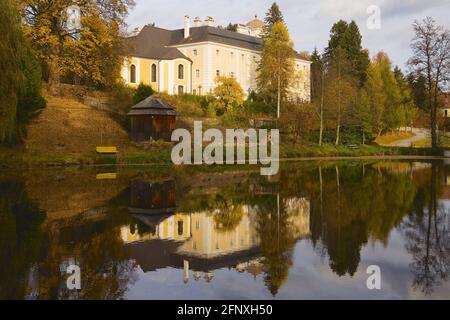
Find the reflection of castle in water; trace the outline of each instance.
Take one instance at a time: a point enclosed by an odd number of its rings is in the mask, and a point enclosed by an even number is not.
[[[185,283],[189,278],[189,270],[193,270],[193,279],[200,280],[202,272],[206,281],[211,281],[214,275],[212,271],[223,268],[235,268],[239,272],[248,272],[256,276],[262,272],[261,261],[259,249],[260,239],[257,230],[257,216],[260,211],[258,205],[230,205],[225,208],[219,204],[217,209],[212,209],[186,214],[175,212],[174,182],[167,182],[154,184],[142,182],[138,182],[131,187],[131,206],[129,210],[135,219],[134,222],[121,228],[121,235],[122,239],[129,249],[132,258],[136,260],[144,272],[154,271],[162,268],[171,267],[183,269]],[[309,236],[309,202],[303,198],[291,198],[284,201],[284,210],[289,216],[289,225],[294,237],[298,239]]]

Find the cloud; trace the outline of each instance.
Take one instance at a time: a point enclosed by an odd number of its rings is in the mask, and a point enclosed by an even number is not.
[[[393,63],[403,68],[411,53],[408,43],[413,36],[413,31],[411,25],[415,19],[422,19],[427,16],[433,16],[438,23],[446,28],[450,29],[450,21],[447,16],[450,9],[450,0],[408,0],[404,1],[384,0],[336,0],[277,0],[283,13],[297,51],[311,51],[316,47],[321,51],[327,44],[330,30],[333,23],[340,19],[356,21],[360,28],[363,38],[363,46],[369,49],[372,56],[383,49],[390,57]],[[217,24],[226,26],[229,22],[238,23],[248,22],[257,14],[260,19],[264,17],[273,0],[192,0],[188,2],[179,0],[164,1],[160,0],[135,0],[136,4],[127,21],[131,28],[155,22],[157,26],[170,29],[182,28],[184,15],[188,14],[192,17],[198,16],[204,19],[207,16],[213,16]],[[366,21],[369,16],[366,11],[369,5],[376,5],[380,7],[381,13],[381,30],[369,30],[366,25]]]

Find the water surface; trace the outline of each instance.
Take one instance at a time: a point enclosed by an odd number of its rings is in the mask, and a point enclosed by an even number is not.
[[[283,165],[277,177],[261,177],[258,169],[221,172],[216,169],[182,168],[108,168],[57,170],[38,170],[13,173],[0,171],[0,298],[5,299],[433,299],[450,299],[450,236],[449,232],[450,200],[450,169],[440,162],[309,162]],[[68,290],[66,269],[70,265],[79,265],[81,272],[81,290]],[[381,271],[381,290],[368,290],[367,285],[367,267],[378,265]]]

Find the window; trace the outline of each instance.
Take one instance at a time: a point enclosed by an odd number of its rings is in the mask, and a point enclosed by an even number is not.
[[[198,51],[199,50],[195,49],[193,51],[194,56],[197,56],[198,55]]]
[[[193,89],[193,94],[196,95],[197,93],[196,89]]]
[[[130,82],[132,83],[136,83],[136,67],[135,65],[131,65],[130,68]]]
[[[199,78],[200,78],[200,71],[198,68],[196,71],[196,77]]]
[[[216,70],[216,76],[219,77],[220,75],[220,70]]]
[[[152,64],[151,69],[151,82],[157,82],[157,69],[156,64]]]
[[[178,223],[178,236],[182,236],[184,232],[183,230],[184,224],[182,220],[179,220]]]
[[[184,79],[184,65],[180,64],[178,66],[178,79]]]
[[[230,75],[233,79],[235,74],[234,73],[234,72],[231,72]]]
[[[216,55],[219,56],[220,52],[220,50],[216,50]]]
[[[181,84],[179,87],[178,85],[178,93],[179,95],[183,95],[184,93],[184,88]]]
[[[448,109],[446,109],[444,110],[445,116],[446,117],[448,117]]]
[[[232,52],[230,53],[232,60],[234,57],[234,52]]]

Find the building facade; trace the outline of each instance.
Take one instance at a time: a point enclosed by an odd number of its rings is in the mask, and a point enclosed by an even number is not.
[[[179,94],[188,93],[200,95],[211,93],[215,86],[215,79],[219,76],[235,77],[246,94],[256,89],[257,67],[262,47],[262,41],[258,36],[262,31],[262,21],[253,20],[244,27],[238,28],[238,33],[214,26],[214,20],[209,16],[203,24],[197,16],[194,21],[194,26],[191,26],[190,19],[187,15],[184,22],[184,29],[172,30],[163,29],[152,26],[146,26],[135,36],[127,38],[130,49],[130,53],[123,66],[122,75],[124,82],[131,86],[136,86],[140,83],[151,85],[154,90],[171,94]],[[310,101],[310,66],[311,62],[303,59],[297,54],[295,59],[296,73],[295,80],[290,91],[290,99],[304,101]]]

